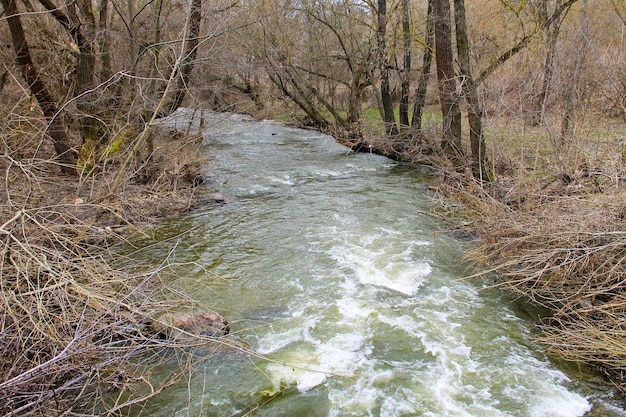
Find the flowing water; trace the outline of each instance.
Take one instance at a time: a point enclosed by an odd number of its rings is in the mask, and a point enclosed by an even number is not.
[[[156,233],[165,243],[145,249],[142,255],[160,261],[172,247],[170,236],[182,237],[173,260],[187,264],[179,271],[186,279],[185,291],[226,316],[232,322],[232,331],[272,361],[222,353],[201,364],[187,381],[164,392],[148,409],[154,416],[239,416],[257,406],[254,416],[494,416],[573,417],[587,415],[615,416],[624,414],[604,402],[601,384],[550,360],[534,341],[533,314],[480,282],[460,279],[469,273],[458,262],[470,244],[436,231],[442,226],[426,214],[432,206],[426,187],[434,178],[418,167],[399,164],[377,155],[351,153],[324,134],[287,127],[277,123],[247,121],[235,115],[209,116],[204,140],[211,164],[207,179],[235,202],[224,205],[210,205],[157,227]],[[180,111],[170,123],[187,124],[190,116]],[[165,367],[154,372],[171,372]]]

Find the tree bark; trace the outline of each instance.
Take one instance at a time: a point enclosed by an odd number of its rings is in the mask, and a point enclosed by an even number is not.
[[[587,0],[582,0],[580,15],[580,30],[576,37],[580,40],[578,52],[574,60],[574,69],[570,81],[566,87],[563,97],[563,109],[561,125],[560,146],[562,152],[567,150],[567,143],[572,135],[572,122],[574,119],[574,111],[576,107],[576,93],[580,84],[582,72],[586,61],[587,53],[589,48],[585,40],[589,31],[589,27],[587,17]]]
[[[95,114],[96,110],[93,98],[90,94],[82,94],[95,87],[96,45],[96,21],[91,2],[87,0],[79,0],[68,5],[65,13],[50,0],[38,0],[51,13],[56,20],[66,31],[68,35],[77,45],[79,54],[75,67],[75,82],[74,95],[79,113],[78,120],[79,129],[82,139],[82,144],[79,154],[77,165],[82,166],[93,166],[95,162],[95,156],[100,137],[98,129],[98,120]]]
[[[8,24],[16,56],[16,61],[28,85],[31,92],[36,99],[48,124],[47,134],[51,137],[55,151],[61,163],[60,167],[62,174],[75,175],[76,156],[70,149],[69,139],[64,126],[57,114],[58,112],[56,105],[46,87],[41,80],[38,72],[33,63],[30,53],[30,49],[25,36],[18,9],[15,0],[0,0],[5,10],[6,19]]]
[[[425,44],[423,56],[422,67],[419,83],[416,91],[416,95],[411,123],[412,128],[418,135],[421,134],[422,128],[422,121],[426,98],[428,82],[430,77],[434,46],[434,28],[433,5],[433,0],[428,0],[427,22],[426,31]]]
[[[467,32],[467,27],[466,14],[464,0],[454,0],[456,37],[459,70],[462,77],[461,87],[463,94],[468,106],[468,119],[470,131],[471,162],[472,172],[474,177],[482,181],[490,179],[486,156],[482,124],[483,114],[483,109],[478,96],[477,87],[471,71],[470,48]]]
[[[96,163],[97,152],[100,142],[100,136],[98,126],[97,107],[94,103],[94,95],[87,92],[95,87],[96,45],[96,28],[94,11],[90,0],[78,0],[68,5],[68,14],[74,22],[74,26],[78,27],[82,42],[78,44],[80,54],[76,66],[76,83],[75,92],[77,108],[80,114],[78,120],[79,127],[82,139],[82,143],[77,164],[79,166],[90,170]],[[77,5],[78,13],[74,10]]]
[[[99,14],[99,41],[98,45],[101,63],[100,72],[101,80],[106,80],[112,75],[111,66],[111,56],[110,52],[111,46],[110,35],[108,30],[109,24],[109,0],[101,0]]]
[[[411,61],[411,50],[412,44],[410,26],[409,0],[402,0],[401,4],[402,12],[402,31],[404,55],[403,58],[403,67],[400,74],[401,80],[401,95],[399,109],[399,119],[400,125],[406,129],[409,125],[409,101],[410,85]]]
[[[153,12],[154,22],[155,27],[153,52],[154,56],[151,75],[150,90],[152,94],[155,94],[157,90],[156,84],[159,71],[159,65],[161,45],[161,17],[163,1],[161,0],[155,0]]]
[[[387,53],[386,36],[386,18],[387,13],[386,0],[377,0],[377,31],[376,31],[378,51],[378,63],[380,75],[380,89],[383,112],[383,118],[386,134],[393,136],[398,133],[394,112],[390,86],[389,69],[389,65]]]
[[[559,17],[550,21],[552,22],[543,28],[547,38],[547,49],[544,64],[544,70],[542,86],[535,100],[535,108],[533,109],[532,120],[534,124],[541,124],[544,120],[554,73],[554,56],[556,52],[557,41],[560,31],[560,27],[564,17]],[[542,21],[548,21],[547,1],[544,1],[539,4],[540,10],[540,14]]]
[[[348,106],[347,115],[346,119],[349,124],[353,124],[357,122],[360,118],[361,112],[361,105],[362,95],[363,91],[367,85],[367,83],[364,83],[361,79],[365,75],[360,68],[356,70],[358,72],[353,72],[350,87],[350,92]]]
[[[444,153],[450,157],[454,163],[459,164],[463,162],[463,154],[461,138],[461,124],[462,120],[458,96],[456,92],[457,86],[454,70],[454,64],[452,46],[450,0],[433,0],[434,19],[436,60],[440,103],[443,117],[442,138],[441,146]]]

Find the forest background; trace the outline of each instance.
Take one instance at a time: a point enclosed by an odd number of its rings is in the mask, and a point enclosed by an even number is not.
[[[626,391],[626,208],[624,186],[626,151],[626,4],[620,0],[396,0],[331,1],[323,0],[235,0],[207,2],[200,0],[1,0],[0,29],[0,133],[4,186],[1,211],[0,392],[0,411],[28,415],[91,409],[117,414],[165,388],[170,382],[146,392],[131,389],[143,379],[137,363],[139,353],[169,345],[150,330],[149,322],[181,300],[168,286],[167,259],[159,270],[132,274],[126,262],[102,254],[140,221],[191,207],[208,196],[202,184],[201,138],[160,129],[157,120],[184,107],[244,113],[255,117],[276,119],[326,131],[354,150],[377,152],[399,160],[434,165],[446,175],[432,193],[440,202],[436,215],[450,221],[452,231],[477,237],[477,249],[467,257],[486,278],[549,311],[539,323],[546,348],[565,359],[597,367],[618,390]]]

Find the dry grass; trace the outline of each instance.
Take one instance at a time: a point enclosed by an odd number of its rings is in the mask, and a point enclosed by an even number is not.
[[[167,258],[159,268],[152,268],[142,273],[130,273],[113,266],[107,246],[121,241],[134,222],[150,220],[154,216],[190,209],[201,193],[196,187],[202,162],[198,156],[199,140],[180,137],[163,141],[155,140],[153,152],[137,159],[124,174],[122,187],[113,195],[110,187],[120,165],[113,156],[103,153],[96,169],[77,180],[58,176],[54,161],[45,158],[46,149],[33,150],[29,144],[40,145],[35,137],[12,131],[24,137],[18,150],[10,134],[4,134],[3,153],[0,157],[4,186],[0,198],[0,396],[0,415],[44,416],[57,415],[118,415],[159,392],[184,375],[191,362],[182,359],[180,371],[155,386],[145,375],[149,367],[166,360],[175,352],[183,352],[184,345],[158,336],[151,325],[163,313],[191,302],[168,288]],[[200,336],[192,343],[216,343]]]
[[[556,154],[550,144],[535,138],[534,155],[529,160],[541,158],[540,170],[523,160],[519,142],[510,137],[501,138],[497,152],[492,152],[491,159],[498,175],[494,184],[480,185],[468,175],[450,173],[438,189],[439,195],[448,199],[441,205],[444,215],[466,216],[461,230],[477,237],[477,246],[466,258],[480,271],[478,275],[526,300],[548,308],[552,315],[539,323],[542,330],[539,340],[554,353],[568,360],[598,366],[622,392],[626,392],[626,203],[626,190],[623,185],[624,171],[619,155],[619,145],[613,147],[610,152],[605,151],[608,134],[603,145],[588,139],[574,143],[571,153]],[[575,166],[572,160],[586,162]],[[563,166],[570,168],[564,173]]]
[[[132,381],[114,370],[123,368],[142,348],[159,346],[159,342],[149,335],[142,334],[140,322],[166,306],[158,303],[159,274],[155,272],[145,276],[129,276],[111,268],[104,259],[94,255],[88,248],[75,243],[63,228],[70,225],[62,223],[55,206],[42,210],[22,209],[2,225],[2,296],[1,313],[2,337],[0,341],[2,382],[0,386],[1,396],[7,400],[0,406],[3,414],[36,415],[54,415],[84,404],[75,404],[71,396],[85,389],[94,395],[96,384],[124,384]],[[86,402],[89,394],[80,399]]]

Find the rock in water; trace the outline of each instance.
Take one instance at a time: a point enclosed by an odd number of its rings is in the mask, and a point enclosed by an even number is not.
[[[229,204],[235,201],[234,199],[223,195],[219,193],[214,193],[209,196],[209,199],[212,203],[217,204]]]
[[[196,336],[202,336],[215,338],[225,336],[230,332],[230,328],[226,319],[221,315],[212,311],[204,310],[191,313],[169,313],[164,315],[159,318],[159,322],[154,324],[154,328],[158,334],[168,339],[179,339],[186,336],[184,332],[190,333]]]

